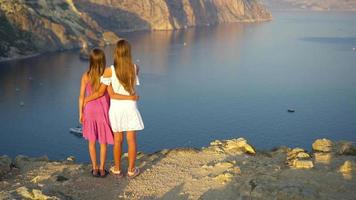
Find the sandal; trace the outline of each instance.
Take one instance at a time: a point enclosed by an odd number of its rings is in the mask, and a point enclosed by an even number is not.
[[[104,178],[107,176],[108,172],[106,169],[99,169],[99,177]]]
[[[123,174],[121,170],[115,170],[115,168],[116,167],[112,166],[109,171],[110,171],[110,175],[111,174],[117,178],[119,178],[123,177]]]
[[[135,167],[133,172],[128,171],[127,173],[127,177],[130,179],[132,179],[139,175],[140,173],[140,172],[139,168]]]
[[[92,169],[91,171],[91,175],[94,177],[98,177],[99,176],[99,172],[98,169]]]

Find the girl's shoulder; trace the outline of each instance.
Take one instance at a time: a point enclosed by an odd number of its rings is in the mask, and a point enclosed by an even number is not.
[[[108,68],[105,68],[103,75],[103,77],[111,77],[112,76],[112,72],[111,67],[106,67]]]
[[[83,73],[81,78],[82,82],[86,83],[89,79],[88,73],[86,72]]]

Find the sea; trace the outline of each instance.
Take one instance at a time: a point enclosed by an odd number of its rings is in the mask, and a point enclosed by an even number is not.
[[[275,11],[272,21],[257,23],[231,23],[192,28],[174,31],[144,31],[119,34],[132,44],[135,63],[140,66],[139,107],[146,129],[137,133],[138,150],[149,154],[165,148],[200,148],[208,145],[213,140],[222,140],[243,137],[257,149],[266,150],[279,146],[300,147],[310,150],[314,140],[318,138],[328,138],[335,141],[342,140],[356,141],[356,49],[356,12],[337,12]],[[78,49],[61,52],[49,53],[26,59],[0,62],[0,155],[7,155],[13,157],[20,154],[31,156],[47,156],[53,160],[61,160],[71,155],[81,162],[89,162],[87,142],[82,138],[70,133],[68,129],[78,126],[78,99],[81,75],[88,69],[88,61],[79,60]],[[105,47],[108,65],[113,63],[114,45]],[[108,154],[112,158],[111,147]],[[296,112],[288,112],[289,108]]]

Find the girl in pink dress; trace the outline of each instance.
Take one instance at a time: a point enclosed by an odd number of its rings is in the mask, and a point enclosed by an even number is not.
[[[91,172],[94,177],[105,177],[108,173],[105,168],[106,155],[107,151],[107,144],[114,144],[113,134],[110,125],[108,111],[109,113],[110,99],[108,94],[106,91],[106,85],[101,84],[106,65],[105,53],[100,49],[96,48],[90,52],[90,62],[88,71],[82,74],[79,102],[79,120],[83,125],[83,137],[88,140],[89,146],[89,152],[92,164],[92,168]],[[124,95],[116,94],[111,97],[120,100],[137,100],[138,97],[134,95]],[[96,141],[100,142],[100,166],[97,165],[96,148]]]
[[[83,137],[89,142],[89,152],[92,164],[92,175],[98,177],[104,177],[108,174],[105,169],[105,165],[107,148],[107,144],[113,144],[113,134],[110,126],[108,114],[110,98],[107,93],[100,97],[84,105],[84,100],[85,96],[89,96],[100,88],[100,78],[104,72],[106,65],[105,53],[100,49],[93,49],[90,54],[90,62],[88,71],[82,74],[79,100],[79,120],[83,125]],[[100,145],[100,165],[97,164],[96,149],[96,141],[98,141]]]

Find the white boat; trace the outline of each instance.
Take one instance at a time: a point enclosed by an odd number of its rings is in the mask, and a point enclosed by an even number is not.
[[[74,128],[70,128],[69,130],[71,134],[72,133],[78,135],[82,135],[82,127],[78,127]]]

